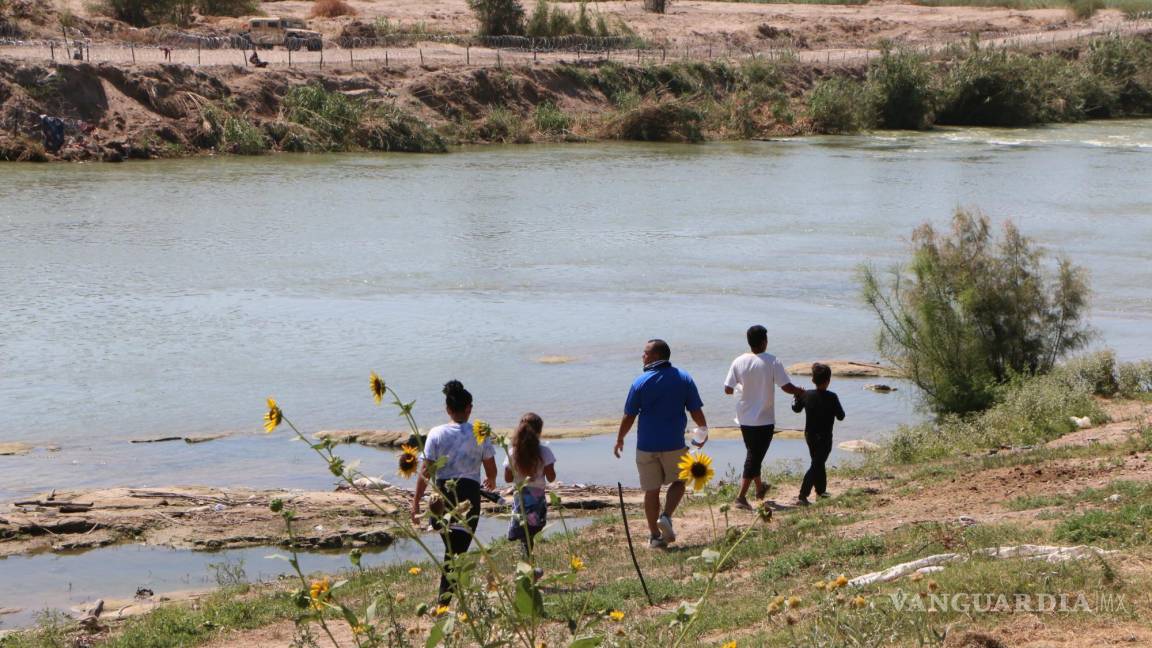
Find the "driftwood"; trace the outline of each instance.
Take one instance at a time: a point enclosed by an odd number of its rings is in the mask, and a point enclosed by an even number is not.
[[[151,443],[155,443],[175,441],[183,440],[183,437],[177,436],[173,436],[169,437],[163,437],[151,439],[136,439],[129,441],[134,444]]]
[[[1116,553],[1085,545],[1065,547],[1041,545],[994,546],[978,550],[973,554],[995,559],[1021,558],[1045,561],[1051,563],[1108,555]],[[946,553],[933,555],[913,561],[899,564],[884,570],[859,576],[849,581],[848,585],[852,587],[863,587],[894,580],[918,571],[937,571],[939,566],[950,562],[966,560],[967,556],[956,553]]]
[[[200,494],[186,494],[173,492],[157,491],[129,490],[129,496],[139,498],[172,499],[181,499],[199,502],[211,502],[224,504],[229,506],[233,506],[237,503],[230,498],[224,497],[218,497]]]
[[[53,507],[61,508],[70,507],[81,507],[89,509],[93,507],[93,503],[87,503],[64,501],[54,501],[50,499],[43,501],[36,500],[20,501],[15,502],[13,506],[30,506]]]

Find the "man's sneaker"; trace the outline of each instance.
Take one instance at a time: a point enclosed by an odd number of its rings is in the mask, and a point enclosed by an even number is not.
[[[666,544],[675,541],[676,535],[670,518],[667,514],[663,514],[658,518],[657,525],[661,532],[661,540]]]
[[[747,499],[743,497],[737,497],[734,501],[734,507],[738,509],[745,510],[752,510],[751,506]]]
[[[806,497],[797,497],[797,506],[809,506],[811,501]]]
[[[660,537],[656,536],[650,538],[648,545],[650,549],[662,549],[667,547],[667,542]]]
[[[832,496],[829,492],[818,493],[818,497],[824,499],[833,497]]]
[[[764,499],[767,493],[771,487],[771,485],[767,483],[761,483],[761,485],[757,487],[756,494],[756,499]]]

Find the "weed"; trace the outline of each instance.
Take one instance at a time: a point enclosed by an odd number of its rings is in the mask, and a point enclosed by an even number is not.
[[[551,101],[546,101],[537,105],[534,117],[534,123],[537,130],[544,134],[552,136],[560,136],[566,134],[571,127],[572,119]]]
[[[808,111],[812,126],[816,132],[833,134],[857,132],[868,127],[871,121],[868,104],[859,100],[864,90],[864,85],[858,81],[844,77],[834,77],[817,82],[809,96]]]

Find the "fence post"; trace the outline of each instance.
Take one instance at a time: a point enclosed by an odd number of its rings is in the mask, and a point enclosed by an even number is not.
[[[385,49],[385,68],[387,69],[389,66],[389,56],[388,51],[389,50]]]
[[[132,62],[135,66],[136,60],[134,43],[130,43],[131,54],[132,58]]]
[[[712,60],[712,44],[710,41],[708,44],[708,58]]]
[[[537,47],[535,39],[531,40],[533,52],[533,60],[535,64],[538,60]]]
[[[636,50],[637,58],[637,64],[641,64],[641,51],[639,47],[638,46]]]
[[[200,65],[201,63],[201,52],[202,40],[198,38],[197,41],[197,64]]]
[[[54,41],[50,41],[51,58],[54,63],[55,60],[55,52]]]
[[[321,40],[320,59],[319,66],[322,70],[323,67],[324,61],[324,49],[323,40]]]
[[[354,68],[353,48],[351,45],[349,48],[349,53],[350,67]]]
[[[497,48],[496,52],[496,56],[497,66],[498,68],[502,67],[502,63],[500,54],[500,50]]]
[[[421,66],[424,66],[424,59],[423,52],[422,48],[418,48],[420,63]]]
[[[242,59],[245,67],[249,67],[249,59],[246,54],[246,46],[243,46],[241,50],[242,52]],[[255,51],[255,45],[254,47],[254,53]]]
[[[662,46],[661,57],[661,61],[662,65],[665,61],[666,57],[666,46]]]
[[[288,65],[291,69],[292,65],[292,49],[293,48],[289,47],[287,48],[288,54]]]
[[[466,66],[470,66],[470,45],[466,45]]]

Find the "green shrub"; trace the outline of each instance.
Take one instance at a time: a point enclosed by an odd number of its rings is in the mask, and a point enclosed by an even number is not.
[[[869,67],[868,78],[869,92],[873,104],[876,123],[880,128],[915,130],[925,129],[931,125],[937,101],[932,72],[923,57],[915,53],[893,49],[885,46],[878,61]]]
[[[362,103],[338,92],[329,92],[317,83],[292,87],[287,93],[282,104],[288,120],[306,127],[315,133],[321,145],[326,149],[345,150],[355,141],[365,110]]]
[[[1117,381],[1115,355],[1112,351],[1106,350],[1070,359],[1063,365],[1061,369],[1075,378],[1084,381],[1096,396],[1113,396],[1118,392],[1119,386]]]
[[[207,16],[225,16],[236,17],[260,14],[260,2],[256,0],[196,0],[196,5],[200,13]]]
[[[571,125],[571,118],[552,102],[548,101],[540,104],[536,107],[534,118],[534,122],[537,130],[548,135],[561,135],[567,132]]]
[[[263,130],[253,124],[245,118],[239,116],[231,115],[224,120],[222,135],[222,144],[228,152],[241,155],[258,155],[266,153],[270,147],[269,141]]]
[[[478,33],[483,36],[524,35],[524,9],[518,0],[468,0],[468,4],[478,21]]]
[[[1100,39],[1092,42],[1083,56],[1083,64],[1086,71],[1085,78],[1092,80],[1094,93],[1089,93],[1087,114],[1094,117],[1107,117],[1129,115],[1138,116],[1152,114],[1152,44],[1142,39],[1117,37]]]
[[[1057,56],[1034,58],[1017,52],[977,49],[953,66],[946,79],[936,123],[951,125],[1020,126],[1078,118],[1082,116],[1083,102],[1076,91],[1080,84],[1079,74],[1070,63]]]
[[[1123,545],[1139,545],[1148,543],[1152,538],[1152,504],[1138,501],[1127,503],[1115,508],[1092,510],[1066,518],[1057,525],[1054,534],[1057,539],[1076,544],[1096,543],[1104,540]]]
[[[1075,17],[1082,20],[1092,17],[1098,11],[1106,7],[1105,0],[1069,0],[1069,8]]]
[[[1009,221],[1005,222],[1001,239],[994,239],[988,217],[958,209],[953,217],[951,234],[941,235],[928,223],[912,232],[912,260],[905,268],[895,268],[886,286],[872,267],[862,267],[863,298],[880,319],[879,351],[921,389],[926,404],[937,414],[981,411],[996,402],[998,389],[1014,379],[1049,372],[1059,358],[1087,343],[1090,333],[1083,321],[1088,302],[1084,271],[1065,259],[1059,259],[1055,273],[1047,272],[1041,262],[1043,253]]]
[[[1117,390],[1120,395],[1130,398],[1138,397],[1152,393],[1152,361],[1146,360],[1132,363],[1121,363],[1117,369]]]
[[[833,134],[844,133],[854,133],[869,127],[871,119],[867,112],[867,103],[859,101],[864,89],[864,84],[849,78],[841,77],[834,77],[817,82],[809,96],[808,109],[813,128],[816,132]]]
[[[683,101],[644,102],[633,108],[623,111],[614,121],[610,128],[610,135],[618,139],[640,141],[670,141],[699,142],[704,139],[700,127],[704,117],[698,109]]]
[[[622,21],[618,20],[615,29],[611,28],[606,19],[597,12],[595,19],[590,16],[586,2],[580,2],[577,12],[573,14],[553,5],[547,0],[538,0],[535,8],[525,27],[525,35],[537,38],[550,38],[574,35],[581,35],[591,37],[633,36],[634,32]]]
[[[442,137],[438,134],[425,122],[395,105],[381,109],[369,118],[369,124],[363,131],[361,144],[366,148],[373,150],[420,153],[442,153],[447,151],[447,146]]]
[[[479,130],[480,136],[487,141],[505,143],[531,143],[531,136],[526,126],[524,118],[509,109],[502,107],[496,107],[490,111]]]

